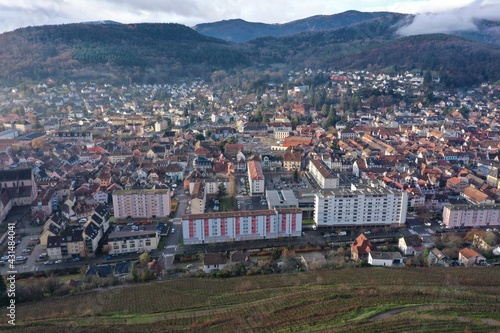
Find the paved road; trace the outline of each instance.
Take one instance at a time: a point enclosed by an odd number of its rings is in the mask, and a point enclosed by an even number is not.
[[[182,190],[179,189],[177,198],[179,201],[178,206],[173,219],[171,219],[171,227],[167,236],[166,236],[164,249],[156,251],[153,251],[153,254],[160,256],[163,260],[164,267],[167,269],[172,267],[175,255],[178,251],[178,247],[182,236],[182,221],[181,217],[185,213],[188,206],[189,199],[188,195],[184,194]],[[172,234],[172,229],[174,231]]]

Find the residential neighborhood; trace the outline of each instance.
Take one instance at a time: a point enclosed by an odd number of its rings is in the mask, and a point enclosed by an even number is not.
[[[424,84],[423,74],[407,72],[393,76],[365,71],[346,72],[306,70],[288,73],[288,84],[269,82],[255,92],[201,81],[172,84],[139,84],[115,86],[107,82],[72,81],[59,85],[49,81],[22,88],[6,87],[0,88],[0,220],[8,221],[10,212],[23,210],[22,218],[16,220],[25,236],[35,239],[16,251],[31,255],[23,267],[25,273],[73,265],[100,266],[103,260],[136,260],[140,253],[151,253],[165,271],[179,265],[179,256],[202,253],[250,250],[242,265],[251,265],[250,251],[288,244],[297,248],[311,246],[343,247],[348,253],[345,260],[385,266],[414,265],[423,255],[426,265],[485,265],[499,260],[490,252],[499,246],[500,206],[500,86],[489,83],[467,90],[429,90],[429,84],[440,82],[437,76]],[[200,256],[199,269],[205,272],[223,270],[222,256]],[[301,267],[309,258],[290,257],[279,267]],[[326,82],[315,86],[299,84],[318,74],[328,77]],[[479,249],[466,235],[475,230],[488,246]],[[450,246],[449,234],[460,237],[459,247]]]

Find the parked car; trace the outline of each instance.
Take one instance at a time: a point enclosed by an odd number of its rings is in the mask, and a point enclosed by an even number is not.
[[[55,264],[60,264],[64,262],[60,259],[59,259],[55,261]]]
[[[171,231],[172,234],[176,233],[175,232],[175,228],[172,228]]]
[[[50,265],[54,263],[51,261],[46,261],[45,260],[44,265]]]
[[[107,257],[106,255],[104,259],[107,260],[111,260],[113,257],[111,255],[107,255]]]

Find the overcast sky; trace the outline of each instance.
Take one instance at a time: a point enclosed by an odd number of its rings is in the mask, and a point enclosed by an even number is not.
[[[500,0],[368,0],[346,1],[322,0],[0,0],[0,32],[10,31],[21,27],[43,25],[105,20],[109,20],[127,23],[153,22],[158,23],[180,23],[188,26],[227,19],[240,18],[250,22],[283,23],[319,14],[330,15],[348,10],[371,11],[390,11],[404,13],[420,14],[421,19],[416,25],[401,33],[407,34],[422,33],[422,27],[438,30],[461,30],[474,28],[473,18],[500,18]],[[439,16],[426,15],[431,12]]]

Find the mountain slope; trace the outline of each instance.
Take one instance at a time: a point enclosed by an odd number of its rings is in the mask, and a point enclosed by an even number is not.
[[[238,48],[223,41],[202,35],[185,26],[177,24],[69,24],[63,25],[25,28],[0,35],[0,63],[4,69],[2,76],[9,80],[15,81],[23,78],[38,79],[50,76],[69,76],[102,75],[137,81],[149,80],[152,75],[156,81],[172,76],[187,75],[200,75],[209,70],[231,67],[249,63],[247,58]]]
[[[331,15],[319,15],[282,24],[270,24],[249,22],[239,19],[221,21],[196,25],[193,29],[204,35],[234,42],[243,42],[260,37],[273,36],[277,37],[291,35],[297,33],[309,31],[324,31],[347,26],[363,22],[382,17],[397,15],[402,15],[388,12],[369,12],[347,11],[342,13]]]
[[[360,52],[354,57],[346,57],[339,59],[338,64],[341,68],[371,68],[375,70],[395,66],[402,70],[423,69],[436,71],[440,73],[445,84],[449,86],[467,86],[481,82],[494,81],[500,79],[500,47],[463,39],[455,36],[436,34],[405,37],[382,45],[378,47]]]
[[[89,79],[104,78],[117,82],[138,83],[168,82],[173,80],[200,77],[208,79],[214,71],[225,70],[232,75],[245,68],[255,71],[261,71],[275,67],[295,70],[304,67],[323,69],[391,69],[408,70],[415,69],[436,71],[445,76],[447,84],[464,86],[483,82],[487,80],[494,81],[500,79],[500,46],[472,41],[448,35],[429,35],[398,38],[397,32],[404,15],[387,15],[374,19],[327,31],[309,31],[281,37],[262,37],[243,43],[231,43],[203,35],[185,26],[173,24],[74,24],[25,28],[0,35],[0,83],[7,84],[46,79]]]
[[[282,37],[304,32],[317,32],[349,27],[382,18],[398,18],[397,25],[401,27],[409,25],[413,23],[415,16],[406,14],[387,12],[362,12],[350,10],[342,13],[331,15],[318,15],[299,20],[281,24],[271,24],[248,22],[240,19],[219,21],[220,22],[207,23],[196,25],[193,29],[204,35],[234,42],[244,42],[263,37]],[[500,21],[484,20],[475,20],[474,24],[476,25],[477,29],[468,31],[462,31],[448,32],[448,34],[462,37],[468,39],[500,45]]]
[[[387,16],[373,20],[329,31],[315,32],[306,32],[284,37],[268,37],[255,39],[246,43],[261,51],[260,56],[261,61],[274,62],[281,62],[294,65],[298,68],[310,67],[315,68],[358,69],[382,70],[389,68],[395,68],[401,70],[410,70],[417,69],[438,71],[448,86],[466,86],[487,81],[497,81],[500,77],[500,47],[490,44],[473,41],[450,35],[441,34],[425,35],[396,38],[397,32],[400,22],[400,16]]]
[[[304,32],[282,37],[264,37],[255,39],[245,43],[255,49],[259,50],[261,61],[276,62],[283,62],[293,64],[299,67],[318,67],[322,68],[330,65],[339,59],[348,56],[352,56],[361,51],[371,49],[396,38],[396,33],[401,16],[397,15],[391,15],[333,30],[314,32]]]
[[[482,20],[477,20],[475,23],[477,27],[477,30],[469,31],[460,31],[452,34],[468,39],[478,41],[491,43],[496,45],[500,45],[500,21]]]

